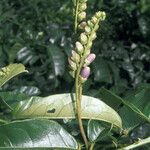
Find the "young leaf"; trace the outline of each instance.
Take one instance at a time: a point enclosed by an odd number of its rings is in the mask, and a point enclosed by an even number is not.
[[[25,69],[24,65],[20,64],[11,64],[5,67],[1,68],[0,73],[0,87],[3,85],[12,78],[17,75],[24,72],[29,72],[26,70]]]
[[[57,123],[58,122],[42,119],[29,119],[27,120],[21,121],[17,121],[13,122],[0,126],[0,149],[20,149],[24,148],[29,149],[44,149],[49,148],[55,149],[53,148],[62,149],[77,149],[78,147],[78,145],[75,139]]]
[[[75,118],[74,109],[70,93],[66,94],[61,94],[49,96],[44,98],[40,97],[32,97],[24,101],[19,102],[13,114],[14,118],[18,119],[21,118],[28,118],[41,117],[54,119]],[[83,119],[87,119],[100,120],[108,122],[115,125],[116,126],[121,128],[122,126],[121,118],[119,116],[113,109],[100,100],[92,97],[87,96],[83,96],[81,106],[82,106],[81,113],[82,111],[81,115]]]

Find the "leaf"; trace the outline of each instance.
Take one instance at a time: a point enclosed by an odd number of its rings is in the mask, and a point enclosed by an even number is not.
[[[124,104],[124,105],[119,111],[119,113],[123,121],[123,126],[128,129],[133,127],[137,125],[142,122],[146,121],[150,122],[149,115],[150,117],[150,107],[149,98],[150,96],[149,91],[150,89],[144,87],[139,90],[135,92],[131,92],[133,93],[129,95],[127,99],[126,97],[125,100],[111,92],[103,88],[100,91],[100,98],[102,98],[102,100],[108,104],[112,104],[110,106],[114,108],[116,110],[118,110],[118,104]]]
[[[27,94],[27,95],[32,96],[39,95],[41,93],[39,89],[40,88],[38,88],[34,86],[22,86],[20,87],[15,89],[16,92]]]
[[[101,88],[98,95],[99,98],[103,100],[101,101],[103,101],[111,107],[116,110],[118,110],[119,106],[122,102],[122,99],[121,98],[110,91],[104,88]]]
[[[32,97],[24,101],[19,102],[13,115],[15,119],[28,118],[41,117],[55,119],[63,119],[67,118],[74,119],[75,117],[74,113],[74,109],[71,97],[71,94],[67,93],[69,94],[61,94],[49,96],[44,98],[40,97]],[[113,109],[100,100],[92,97],[87,96],[83,96],[82,99],[82,104],[81,102],[82,107],[81,111],[81,115],[83,119],[87,119],[100,120],[108,122],[115,125],[116,126],[121,128],[122,126],[121,118],[119,116]]]
[[[127,99],[126,97],[126,101],[124,101],[125,106],[120,109],[119,113],[122,117],[123,119],[125,129],[126,128],[133,128],[133,127],[138,125],[140,123],[146,121],[150,123],[150,107],[149,98],[150,96],[149,91],[150,89],[144,89],[146,88],[139,90],[133,93],[129,96],[128,97]]]
[[[77,149],[78,146],[77,143],[74,138],[57,123],[58,122],[42,119],[30,119],[22,121],[17,121],[4,125],[0,126],[0,149],[18,149],[27,148],[34,149],[38,147],[38,148],[47,149],[45,148],[50,148],[69,149],[67,148],[73,149]]]
[[[24,100],[30,97],[26,95],[25,94],[16,92],[0,92],[0,98],[2,98],[7,104],[12,105],[16,103]]]
[[[96,141],[96,140],[99,136],[105,129],[106,128],[99,123],[101,122],[93,121],[94,120],[90,121],[89,120],[87,132],[89,140],[92,142]]]
[[[109,67],[109,65],[107,61],[102,59],[103,58],[97,58],[94,63],[93,72],[94,70],[94,80],[98,82],[101,82],[112,83],[112,75],[111,71]]]
[[[24,72],[29,72],[26,70],[25,69],[24,65],[20,64],[11,64],[5,67],[1,68],[0,73],[0,87],[3,85],[12,78],[17,75]]]
[[[51,45],[50,48],[49,46],[47,50],[48,54],[48,55],[51,61],[51,66],[52,64],[53,71],[56,77],[57,76],[62,76],[65,70],[65,61],[64,54],[57,46]]]
[[[20,49],[17,54],[17,60],[23,63],[24,64],[28,64],[32,65],[36,63],[39,59],[39,55],[35,55],[37,54],[32,50],[31,51],[31,47],[30,50],[28,47],[24,47]]]

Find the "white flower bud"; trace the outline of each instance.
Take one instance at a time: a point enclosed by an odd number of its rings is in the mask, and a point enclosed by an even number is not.
[[[76,45],[76,49],[79,54],[82,54],[84,49],[83,45],[79,42],[75,42],[77,43],[74,45]]]
[[[91,20],[92,23],[95,24],[96,24],[98,20],[94,15]]]
[[[81,3],[79,6],[79,11],[81,11],[82,13],[82,11],[86,10],[87,6],[87,4],[85,3]]]
[[[92,29],[88,26],[86,26],[85,29],[86,34],[90,34],[91,30]]]
[[[86,12],[82,12],[78,14],[78,20],[81,21],[86,18]]]
[[[87,44],[88,39],[85,33],[81,33],[80,38],[81,43],[85,45],[86,44]]]

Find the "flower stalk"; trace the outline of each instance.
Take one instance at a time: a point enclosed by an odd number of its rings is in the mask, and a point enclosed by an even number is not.
[[[76,0],[75,22],[75,32],[76,32],[78,27],[82,25],[83,29],[83,32],[80,34],[79,41],[77,41],[75,45],[75,49],[73,50],[72,55],[69,59],[69,62],[71,70],[70,73],[75,80],[75,92],[76,112],[76,116],[78,120],[80,131],[85,144],[87,150],[89,148],[89,144],[85,133],[82,121],[81,107],[82,99],[82,90],[84,82],[87,80],[90,74],[90,69],[88,66],[89,64],[93,62],[96,56],[95,54],[91,53],[91,49],[93,42],[93,41],[96,37],[96,32],[99,27],[99,22],[104,20],[105,18],[105,13],[100,11],[95,14],[92,18],[92,19],[86,22],[81,22],[82,21],[84,20],[86,16],[84,15],[86,7],[86,4],[87,0]],[[82,17],[80,16],[83,15]]]

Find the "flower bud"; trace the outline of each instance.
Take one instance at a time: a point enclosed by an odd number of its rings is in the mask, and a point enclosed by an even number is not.
[[[78,20],[81,21],[86,18],[86,12],[82,12],[78,14]]]
[[[85,33],[81,33],[80,38],[80,40],[82,44],[86,44],[88,40],[88,39]]]
[[[72,49],[72,53],[71,60],[72,60],[77,63],[80,61],[80,57],[79,54],[78,54],[73,50]]]
[[[88,41],[87,48],[87,49],[91,49],[93,43],[90,41],[89,43]]]
[[[79,6],[79,11],[81,11],[82,13],[82,11],[86,10],[87,6],[87,4],[85,3],[81,3]]]
[[[88,26],[91,28],[95,27],[94,26],[94,25],[90,20],[88,21],[87,22]]]
[[[85,29],[86,34],[90,34],[91,30],[92,29],[88,26],[86,26]]]
[[[80,3],[84,3],[88,1],[87,0],[79,0]]]
[[[95,31],[98,30],[99,26],[100,25],[96,24],[95,29]]]
[[[97,36],[96,37],[96,32],[93,32],[91,35],[91,40],[95,40]]]
[[[90,68],[89,67],[86,67],[82,68],[80,75],[82,83],[83,82],[85,82],[89,76],[90,74]]]
[[[105,20],[106,16],[106,13],[104,12],[98,11],[100,12],[97,12],[95,16],[101,20],[103,20],[101,21]]]
[[[87,48],[85,52],[85,56],[88,56],[90,54],[91,50]]]
[[[84,29],[87,24],[84,20],[83,22],[80,23],[78,27],[80,28],[78,29]]]
[[[90,54],[89,54],[85,60],[85,62],[84,67],[89,65],[90,64],[95,60],[96,56],[96,55],[92,53]]]
[[[91,20],[93,24],[96,24],[98,20],[94,15]]]
[[[74,72],[77,68],[77,66],[75,62],[74,62],[69,58],[68,57],[69,66]]]
[[[69,73],[74,79],[75,77],[75,71],[69,71]]]
[[[75,42],[77,43],[74,45],[76,45],[76,49],[79,54],[82,54],[84,49],[83,45],[79,42]]]

